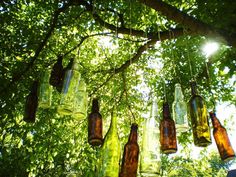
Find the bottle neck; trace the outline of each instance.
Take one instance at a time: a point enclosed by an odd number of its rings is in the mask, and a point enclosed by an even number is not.
[[[213,127],[216,128],[222,126],[220,122],[217,118],[215,113],[214,112],[210,112],[210,116],[212,121]]]
[[[163,105],[163,117],[164,119],[171,118],[169,106],[170,105],[166,102],[164,102]]]
[[[110,128],[112,131],[117,132],[117,117],[115,113],[114,112],[111,118],[111,121]]]
[[[60,55],[59,57],[58,55],[57,64],[62,65],[63,56]]]
[[[175,87],[175,101],[183,101],[184,99],[180,84],[176,84]]]
[[[157,114],[158,107],[157,106],[157,102],[155,98],[152,103],[150,114],[150,118],[155,118],[155,117]]]
[[[75,64],[74,58],[71,58],[65,69],[66,70],[72,70],[70,69],[74,68],[74,64]]]
[[[94,112],[98,113],[99,111],[99,105],[98,100],[96,97],[94,100],[93,98],[92,108],[92,112]]]
[[[192,95],[197,95],[198,94],[197,91],[197,85],[195,81],[194,81],[190,83],[191,87],[191,91]]]
[[[130,133],[129,138],[129,140],[128,141],[133,143],[137,143],[138,134],[137,133],[138,125],[136,124],[132,124]]]
[[[39,85],[38,81],[34,81],[32,85],[31,92],[31,94],[37,95],[38,89],[38,85]]]

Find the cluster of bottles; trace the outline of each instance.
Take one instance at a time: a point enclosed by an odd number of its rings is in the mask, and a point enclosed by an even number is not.
[[[166,102],[163,103],[163,118],[160,122],[160,135],[161,151],[166,154],[175,153],[177,150],[176,132],[183,132],[188,130],[188,125],[187,112],[189,112],[190,122],[192,130],[193,136],[194,144],[199,147],[205,147],[211,144],[211,136],[209,123],[207,110],[206,105],[203,98],[197,93],[197,86],[194,80],[191,84],[191,93],[192,95],[188,103],[188,110],[187,107],[187,103],[185,103],[181,89],[180,84],[175,84],[175,99],[173,103],[172,108],[174,120],[171,117],[168,103]],[[214,112],[210,112],[210,116],[212,121],[213,127],[213,133],[214,137],[220,156],[223,161],[228,161],[232,159],[235,155],[229,140],[226,129],[221,125],[219,120],[216,117]]]
[[[141,176],[156,176],[160,173],[161,163],[160,152],[167,154],[174,153],[177,151],[177,147],[176,132],[184,132],[189,130],[187,114],[188,114],[187,104],[184,99],[181,89],[180,84],[176,84],[175,89],[175,100],[172,105],[174,121],[171,117],[169,105],[166,101],[163,104],[163,118],[159,121],[157,117],[157,101],[154,99],[151,109],[149,118],[145,119],[143,130],[143,138],[141,152],[137,142],[137,133],[138,125],[132,123],[128,141],[124,147],[123,157],[120,166],[120,146],[117,125],[117,118],[115,114],[111,117],[111,123],[108,131],[103,141],[102,130],[102,117],[99,112],[98,99],[93,99],[92,110],[88,117],[88,142],[93,146],[98,146],[102,145],[100,153],[98,173],[98,177],[135,177],[137,176],[139,153],[140,151],[140,162],[139,169]],[[211,138],[209,125],[207,111],[203,98],[197,93],[196,82],[192,82],[191,85],[192,95],[188,104],[194,141],[195,146],[205,147],[211,144]],[[222,160],[227,161],[235,157],[234,151],[231,145],[225,128],[220,123],[213,112],[210,112],[210,116],[212,120],[214,137]]]
[[[177,144],[176,133],[184,132],[189,130],[189,124],[191,124],[193,135],[194,145],[201,147],[205,147],[211,144],[211,137],[207,109],[203,98],[197,93],[196,82],[191,82],[191,91],[192,95],[188,104],[188,108],[183,96],[180,84],[175,84],[175,99],[172,105],[173,120],[171,116],[169,105],[166,100],[163,104],[163,117],[159,122],[156,116],[157,114],[157,100],[153,101],[150,117],[144,121],[143,136],[140,161],[140,172],[142,176],[154,176],[159,173],[161,164],[160,156],[160,152],[167,154],[175,153],[177,150]],[[60,103],[58,106],[58,113],[62,115],[70,115],[79,120],[84,119],[87,115],[87,104],[88,96],[86,90],[86,85],[84,81],[81,77],[79,63],[72,58],[65,69],[62,65],[62,57],[59,57],[51,72],[45,71],[40,82],[36,81],[33,84],[30,92],[26,99],[24,119],[27,122],[35,122],[35,118],[37,107],[46,108],[51,108],[52,85],[61,93]],[[121,166],[120,163],[120,151],[121,151],[118,134],[117,126],[117,118],[114,111],[111,120],[110,127],[104,139],[102,135],[102,117],[99,111],[98,99],[94,99],[92,105],[92,111],[88,117],[88,142],[93,146],[98,146],[102,145],[99,166],[98,177],[106,177],[137,177],[139,153],[139,146],[137,142],[138,134],[137,135],[138,124],[131,124],[131,129],[128,142],[125,144]],[[235,157],[235,155],[229,140],[226,129],[221,125],[214,112],[210,112],[210,116],[213,124],[213,134],[222,160],[227,161]],[[190,122],[188,122],[188,113],[190,118]]]
[[[36,111],[38,107],[45,109],[51,108],[52,91],[53,92],[52,86],[54,86],[61,94],[60,102],[57,110],[60,115],[70,115],[76,119],[76,120],[80,120],[86,118],[87,114],[87,104],[88,96],[86,90],[86,85],[84,81],[81,77],[79,65],[77,61],[73,59],[71,59],[68,65],[63,69],[62,62],[62,57],[59,57],[57,61],[54,65],[51,72],[46,69],[41,78],[40,82],[36,81],[33,84],[30,94],[27,96],[26,101],[24,119],[27,122],[35,122]]]
[[[88,117],[88,142],[93,146],[97,146],[102,145],[100,153],[98,172],[97,176],[100,177],[136,177],[137,173],[138,166],[139,150],[139,146],[137,142],[138,135],[137,133],[138,125],[134,123],[131,125],[131,129],[128,141],[124,147],[124,151],[121,166],[120,168],[120,158],[121,150],[117,126],[117,117],[115,111],[112,113],[110,126],[108,131],[103,141],[102,128],[102,117],[99,112],[98,99],[93,99],[92,107],[92,111]]]

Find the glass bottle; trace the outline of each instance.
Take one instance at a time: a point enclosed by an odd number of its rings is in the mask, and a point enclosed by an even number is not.
[[[58,108],[58,113],[62,115],[72,115],[73,111],[74,113],[76,95],[77,95],[78,88],[81,76],[80,72],[77,70],[79,70],[77,61],[75,60],[73,63],[73,64],[72,68],[68,68],[68,69],[65,73],[62,90],[60,102]]]
[[[72,116],[77,120],[81,120],[86,118],[87,114],[87,102],[88,96],[86,90],[86,84],[82,78],[79,83],[78,90],[75,94],[75,100],[73,114]]]
[[[38,105],[38,94],[37,96],[38,90],[38,81],[34,81],[30,92],[28,96],[26,98],[25,110],[23,119],[24,121],[33,123],[35,122],[36,112]]]
[[[215,113],[211,112],[210,111],[210,116],[212,121],[213,127],[213,135],[219,152],[221,159],[226,162],[232,160],[235,156],[235,154],[230,142],[226,129],[222,126],[220,122],[217,118]]]
[[[150,117],[146,119],[144,124],[143,131],[143,137],[140,161],[140,172],[141,176],[158,176],[158,175],[160,171],[161,164],[160,151],[160,144],[159,137],[160,139],[159,125],[157,121],[157,116],[156,118],[158,108],[157,107],[157,103],[154,99],[151,109]]]
[[[52,90],[52,88],[50,84],[49,83],[50,76],[50,72],[51,71],[47,70],[43,73],[41,80],[39,90],[39,105],[37,105],[41,108],[45,108],[43,109],[50,108],[51,104]]]
[[[137,133],[138,125],[134,123],[134,124],[131,125],[131,130],[128,141],[125,145],[124,147],[124,151],[122,161],[121,169],[119,177],[136,177],[137,175],[138,162],[139,154],[139,146],[137,141],[138,135]]]
[[[176,134],[175,123],[171,116],[169,108],[169,104],[166,102],[164,102],[163,105],[163,118],[160,123],[160,137],[161,151],[166,154],[174,153],[177,151],[177,147]]]
[[[172,105],[173,118],[176,124],[176,129],[177,133],[185,132],[188,131],[188,126],[187,109],[187,104],[184,100],[184,97],[181,89],[181,85],[178,83],[176,84],[175,85],[175,99]]]
[[[102,117],[100,113],[99,112],[99,107],[98,100],[99,99],[95,98],[92,103],[92,112],[89,114],[88,119],[88,142],[93,146],[97,146],[101,145],[103,141],[102,130],[103,130],[102,123]]]
[[[56,87],[59,92],[61,92],[62,86],[61,82],[62,83],[63,82],[62,78],[63,72],[63,67],[62,62],[63,56],[59,56],[56,63],[53,66],[50,77],[49,82],[52,86]]]
[[[100,160],[100,165],[99,170],[98,177],[117,177],[119,176],[119,172],[120,152],[120,143],[118,134],[117,123],[117,118],[115,114],[113,112],[113,115],[111,119],[111,123],[108,131],[104,139],[104,142],[102,146]]]
[[[189,111],[191,120],[191,124],[193,133],[194,144],[197,146],[201,147],[205,147],[211,144],[211,137],[209,123],[206,106],[204,101],[202,97],[199,95],[198,95],[196,87],[196,82],[194,81],[195,82],[191,82],[191,89],[192,95],[189,102]]]

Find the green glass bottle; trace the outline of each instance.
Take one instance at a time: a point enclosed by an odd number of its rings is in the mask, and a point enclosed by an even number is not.
[[[189,127],[188,126],[187,109],[187,104],[184,100],[184,97],[181,89],[181,85],[178,83],[176,84],[175,85],[175,99],[172,105],[173,118],[176,124],[176,132],[179,133],[188,131]]]
[[[88,96],[86,90],[86,84],[82,78],[79,83],[78,90],[75,96],[74,111],[72,116],[77,120],[81,120],[86,118],[87,114],[87,105],[88,101],[87,103]]]
[[[41,82],[40,80],[39,95],[39,101],[38,99],[39,105],[37,105],[41,108],[47,109],[45,108],[50,108],[51,104],[52,91],[52,87],[49,83],[50,76],[50,72],[51,71],[47,70],[42,74]]]
[[[68,69],[65,73],[62,90],[60,102],[58,108],[58,113],[62,115],[72,115],[73,111],[74,113],[75,105],[75,101],[78,89],[81,76],[80,71],[79,73],[79,68],[78,64],[76,60],[74,60],[72,67],[73,68],[68,68]]]
[[[145,177],[148,176],[158,176],[158,175],[160,171],[161,164],[160,151],[160,140],[159,142],[160,135],[159,128],[159,124],[157,120],[157,115],[158,109],[156,99],[154,99],[154,100],[151,107],[150,117],[146,119],[144,124],[143,131],[143,138],[141,151],[140,164],[140,174]]]
[[[121,151],[120,143],[118,134],[117,123],[117,118],[115,114],[113,112],[113,115],[111,119],[111,123],[108,131],[104,139],[104,142],[102,146],[100,160],[100,164],[98,177],[118,177],[119,175],[119,166]]]
[[[191,89],[192,95],[189,102],[189,111],[191,120],[191,124],[193,133],[194,144],[197,146],[201,147],[205,147],[211,144],[211,137],[209,123],[208,117],[207,110],[205,103],[203,99],[200,95],[198,95],[196,87],[196,82],[191,82]]]

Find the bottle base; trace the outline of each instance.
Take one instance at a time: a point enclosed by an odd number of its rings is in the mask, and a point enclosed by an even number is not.
[[[167,150],[162,150],[162,153],[166,154],[170,154],[178,152],[177,151],[177,149],[165,149]]]
[[[90,139],[89,142],[89,144],[93,146],[97,146],[102,145],[103,141],[102,139]]]
[[[72,111],[70,108],[60,107],[58,107],[57,112],[61,115],[72,115],[73,112]]]

